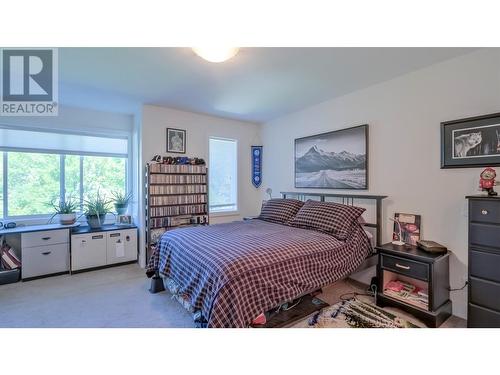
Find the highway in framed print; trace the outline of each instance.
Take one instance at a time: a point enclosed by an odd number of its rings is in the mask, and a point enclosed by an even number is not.
[[[368,189],[368,124],[295,139],[295,188],[354,189]]]

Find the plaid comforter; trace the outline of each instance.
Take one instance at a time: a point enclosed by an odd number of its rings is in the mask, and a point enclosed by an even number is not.
[[[147,270],[149,274],[156,271],[175,282],[180,288],[179,292],[194,310],[200,310],[209,327],[247,327],[256,316],[274,307],[336,281],[352,273],[372,251],[369,239],[360,225],[356,223],[346,241],[340,241],[325,233],[257,220],[246,221],[169,231],[162,236],[158,249],[151,258]]]

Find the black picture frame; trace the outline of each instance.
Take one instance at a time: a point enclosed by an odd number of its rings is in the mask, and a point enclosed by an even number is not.
[[[340,190],[368,190],[369,184],[369,128],[368,124],[359,125],[351,127],[328,132],[308,136],[295,139],[294,144],[294,187],[297,188],[325,189]],[[360,132],[360,139],[364,144],[364,162],[363,169],[364,173],[363,178],[364,183],[363,183],[358,186],[339,186],[317,185],[308,184],[306,187],[303,183],[298,183],[297,160],[298,162],[297,151],[298,143],[308,140],[321,139],[331,137],[340,136],[349,132],[355,132],[359,130]]]
[[[186,152],[187,137],[186,130],[174,128],[167,128],[166,131],[166,152],[170,153],[174,153],[185,154]],[[171,137],[174,137],[175,135],[179,136],[179,134],[182,134],[182,148],[177,148],[173,147],[171,140]]]
[[[495,113],[491,114],[443,122],[440,124],[441,128],[441,169],[462,168],[472,168],[500,166],[500,113]]]

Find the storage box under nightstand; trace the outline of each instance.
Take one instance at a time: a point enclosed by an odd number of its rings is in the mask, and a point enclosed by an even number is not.
[[[430,327],[438,327],[451,315],[452,305],[449,299],[449,253],[438,254],[428,253],[412,245],[406,245],[400,246],[390,243],[376,247],[378,254],[378,261],[377,272],[378,280],[377,306],[391,306],[399,308],[415,316]],[[393,284],[408,284],[416,287],[413,293],[395,292],[386,287],[392,280]]]

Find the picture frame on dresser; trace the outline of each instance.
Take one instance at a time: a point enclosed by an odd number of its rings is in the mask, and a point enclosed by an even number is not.
[[[466,168],[496,166],[500,166],[500,113],[485,115],[443,122],[441,124],[441,169],[456,168]]]

